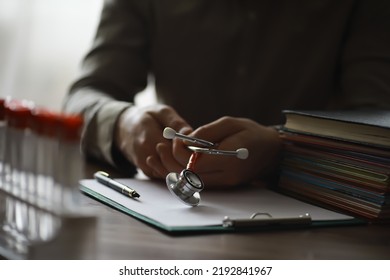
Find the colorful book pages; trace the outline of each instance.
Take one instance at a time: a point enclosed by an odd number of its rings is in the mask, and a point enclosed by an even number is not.
[[[351,142],[285,131],[281,131],[281,136],[284,142],[284,150],[278,187],[280,191],[315,204],[372,221],[383,221],[390,220],[390,150]]]

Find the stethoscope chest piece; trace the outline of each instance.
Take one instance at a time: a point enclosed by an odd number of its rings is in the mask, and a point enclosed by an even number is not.
[[[203,190],[204,185],[201,179],[197,174],[192,171],[188,169],[184,169],[180,174],[173,172],[169,173],[166,178],[166,182],[167,186],[171,193],[181,201],[187,205],[194,206],[198,205],[200,201],[200,196],[199,192]]]

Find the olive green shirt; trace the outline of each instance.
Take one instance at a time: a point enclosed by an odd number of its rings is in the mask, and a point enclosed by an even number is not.
[[[85,114],[85,126],[82,138],[83,151],[88,155],[114,164],[112,139],[115,122],[122,111],[133,104],[135,95],[146,87],[149,76],[154,77],[158,101],[170,105],[195,128],[225,115],[250,118],[264,125],[271,125],[283,123],[282,109],[319,109],[346,108],[366,106],[390,108],[390,0],[299,0],[295,1],[287,0],[111,0],[105,2],[94,43],[84,60],[81,74],[72,86],[64,105],[66,112]]]

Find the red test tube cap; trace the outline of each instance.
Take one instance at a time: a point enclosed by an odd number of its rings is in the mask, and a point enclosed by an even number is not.
[[[5,120],[5,99],[0,99],[0,121]]]
[[[32,111],[32,115],[31,128],[38,134],[47,136],[51,137],[55,137],[58,136],[59,120],[59,115],[56,113],[47,109],[43,108],[37,108]]]
[[[13,100],[6,101],[5,104],[5,117],[7,121],[9,126],[20,129],[25,129],[29,127],[32,112],[33,104],[34,103],[24,100],[17,100],[11,99]]]
[[[60,120],[60,138],[66,141],[79,141],[81,136],[81,132],[83,125],[83,118],[79,115],[61,115]]]

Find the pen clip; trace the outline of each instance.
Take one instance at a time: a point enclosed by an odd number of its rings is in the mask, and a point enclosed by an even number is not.
[[[281,225],[307,225],[311,223],[312,219],[309,213],[295,217],[291,217],[275,218],[271,215],[267,213],[256,212],[249,217],[251,218],[243,219],[232,219],[227,216],[223,219],[222,223],[223,227],[236,228],[246,228],[263,226],[267,226],[274,225],[272,226]],[[260,216],[264,218],[256,218]]]
[[[103,184],[106,184],[106,181],[112,179],[109,175],[109,174],[103,171],[98,171],[94,173],[94,178],[99,182]]]

